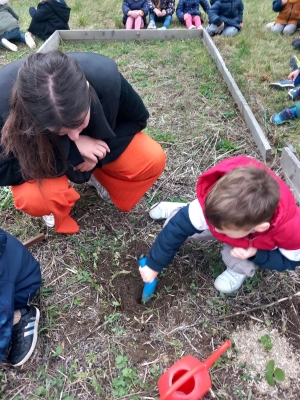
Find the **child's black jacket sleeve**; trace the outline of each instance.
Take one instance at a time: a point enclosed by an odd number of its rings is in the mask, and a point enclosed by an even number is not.
[[[188,212],[189,206],[185,206],[178,211],[170,220],[168,223],[159,234],[149,252],[150,257],[149,257],[146,265],[155,271],[160,272],[171,262],[181,246],[186,240],[190,236],[194,235],[196,233],[201,233],[202,231],[197,230],[191,223]]]
[[[295,270],[296,267],[300,265],[300,261],[294,261],[289,259],[282,254],[279,249],[276,249],[271,251],[263,250],[258,250],[255,256],[249,259],[262,269],[273,270],[281,272],[287,270]]]

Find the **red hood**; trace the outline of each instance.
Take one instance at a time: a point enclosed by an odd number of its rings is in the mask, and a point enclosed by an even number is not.
[[[219,240],[230,245],[240,247],[247,248],[251,246],[264,250],[271,250],[277,247],[283,248],[287,250],[293,250],[300,249],[300,210],[296,205],[295,199],[292,193],[288,187],[280,178],[264,165],[260,162],[254,159],[244,156],[239,156],[226,159],[204,173],[199,177],[196,189],[197,193],[197,197],[205,214],[205,198],[218,180],[227,173],[235,168],[248,165],[252,165],[258,168],[265,169],[274,177],[279,184],[280,188],[280,201],[271,222],[271,226],[269,230],[261,233],[254,233],[245,238],[239,239],[232,239],[225,235],[216,232],[211,224],[207,220],[207,223],[213,235]]]

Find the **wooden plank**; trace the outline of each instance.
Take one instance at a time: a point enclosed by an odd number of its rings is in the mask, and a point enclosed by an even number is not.
[[[282,151],[281,159],[280,160],[282,169],[287,183],[290,187],[298,203],[300,203],[300,162],[293,152],[288,147],[284,147]]]
[[[202,37],[203,31],[202,29],[197,30],[179,29],[153,30],[143,29],[139,31],[135,30],[113,29],[111,30],[73,30],[57,31],[59,34],[62,40],[68,40],[74,42],[84,42],[93,43],[98,42],[123,41],[146,40],[155,40],[188,39]]]
[[[44,43],[37,51],[37,53],[41,52],[42,53],[46,53],[53,50],[58,50],[60,42],[60,36],[58,31],[55,31]]]
[[[249,128],[253,138],[264,160],[266,160],[271,156],[272,152],[271,147],[247,102],[238,87],[231,74],[227,68],[217,48],[208,33],[204,29],[203,34],[203,41],[212,57],[215,61],[219,70],[233,97],[236,102],[239,109],[245,121],[248,128]]]

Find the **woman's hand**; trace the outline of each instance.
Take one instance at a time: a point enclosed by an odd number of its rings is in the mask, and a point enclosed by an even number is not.
[[[93,161],[87,159],[87,160],[73,168],[75,172],[76,171],[85,172],[93,170],[94,168],[97,164],[97,162],[93,162]]]
[[[288,76],[288,80],[290,80],[294,82],[299,75],[300,71],[299,69],[296,70],[291,72]]]
[[[237,258],[243,260],[247,259],[256,255],[257,251],[257,249],[252,247],[250,247],[247,249],[235,247],[230,251],[231,256],[235,258]]]
[[[147,266],[143,266],[145,267],[139,267],[139,271],[143,280],[145,283],[149,283],[153,282],[156,277],[157,277],[158,273]]]
[[[99,160],[103,159],[110,150],[108,146],[104,141],[96,139],[90,138],[89,136],[81,135],[78,138],[75,142],[78,149],[83,158],[88,162],[93,162],[97,164]]]

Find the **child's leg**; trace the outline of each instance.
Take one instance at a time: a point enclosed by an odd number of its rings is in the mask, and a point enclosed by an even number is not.
[[[287,24],[284,28],[282,32],[285,35],[290,35],[295,33],[297,28],[297,25],[293,24]]]
[[[238,29],[235,27],[232,26],[228,26],[224,28],[222,34],[225,36],[233,36],[237,34],[238,32],[239,34],[239,29]]]
[[[126,22],[125,29],[127,30],[131,30],[133,28],[134,22],[134,18],[130,16],[128,16]]]
[[[1,334],[0,349],[0,362],[3,357],[3,352],[10,342],[10,350],[8,355],[8,359],[11,364],[15,366],[21,365],[26,362],[34,350],[37,338],[37,332],[39,316],[39,311],[34,307],[28,305],[41,285],[41,276],[40,265],[23,245],[15,238],[3,230],[0,230],[0,248],[1,268],[0,291],[0,330]],[[22,341],[17,339],[23,337]],[[4,344],[3,341],[3,331],[4,333]]]
[[[192,23],[192,15],[191,17],[190,13],[185,21],[186,27],[189,29],[191,27]]]
[[[144,24],[142,16],[139,15],[136,19],[135,17],[134,25],[134,29],[136,30],[139,30],[143,28]]]
[[[46,215],[53,214],[55,219],[55,230],[60,233],[73,233],[78,232],[79,228],[74,219],[69,216],[70,212],[75,203],[80,197],[73,187],[69,185],[66,175],[61,177],[49,179],[43,179],[40,184],[34,182],[30,183],[28,182],[18,186],[12,186],[11,189],[14,199],[14,203],[16,208],[21,210],[28,214],[36,217],[40,217]]]
[[[209,24],[206,29],[207,33],[211,36],[218,34],[221,34],[223,30],[224,29],[219,29],[219,27],[218,26],[213,24]]]
[[[172,15],[165,15],[167,16],[161,18],[164,18],[163,28],[168,29],[169,25],[170,26],[172,19]]]
[[[193,17],[192,20],[193,24],[195,25],[197,29],[201,27],[201,25],[202,25],[200,16],[197,16],[197,15]]]
[[[284,24],[276,24],[271,27],[271,31],[275,33],[282,33],[283,30],[285,26]]]

